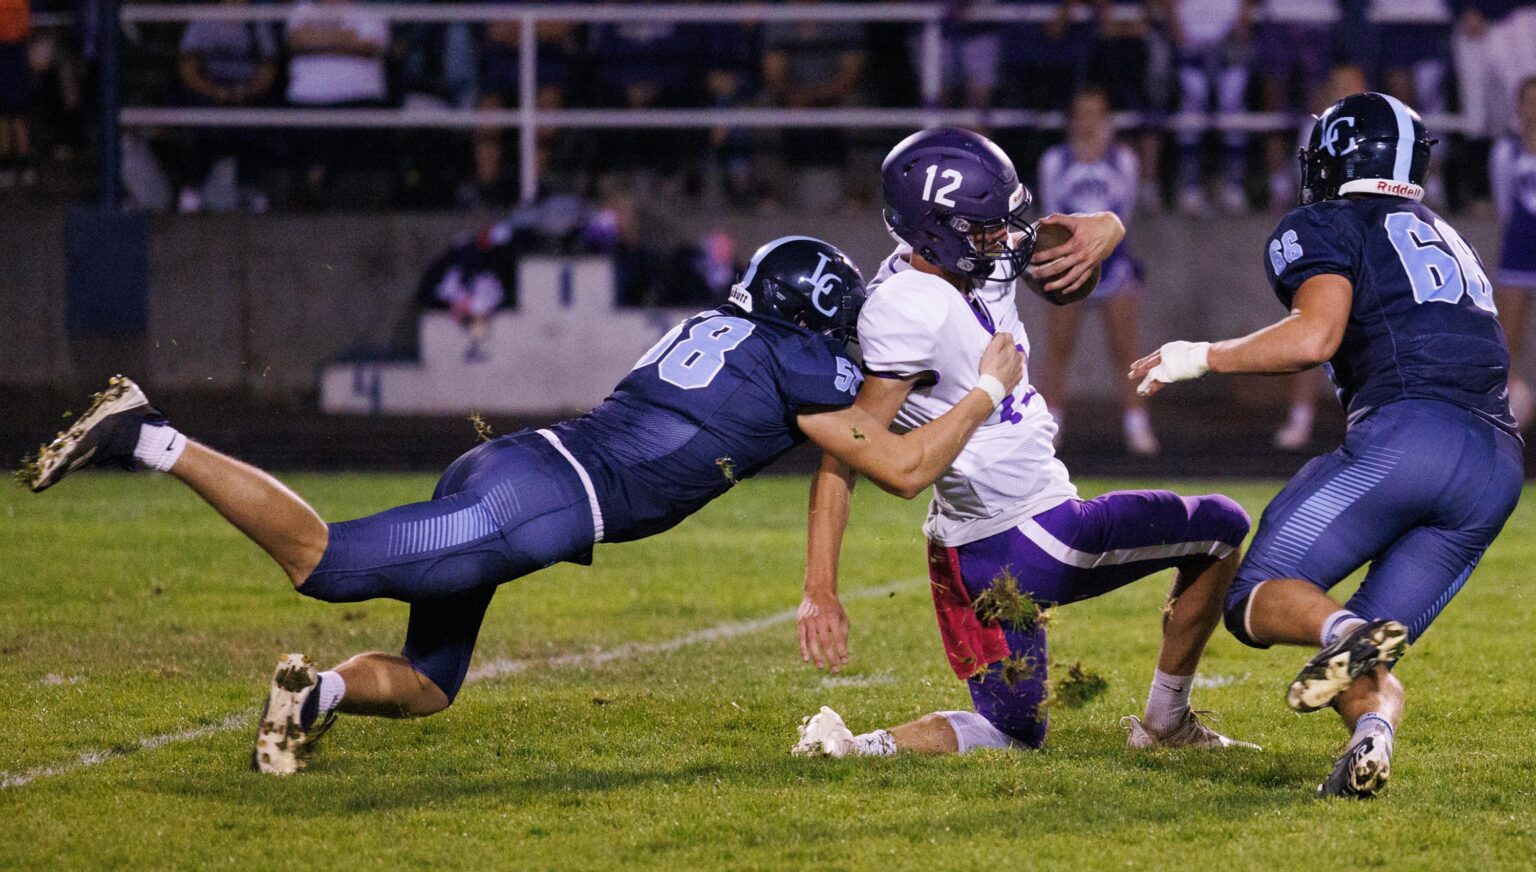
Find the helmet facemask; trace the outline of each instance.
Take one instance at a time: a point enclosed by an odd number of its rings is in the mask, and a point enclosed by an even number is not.
[[[949,216],[948,225],[964,236],[969,253],[955,262],[958,270],[975,279],[1008,282],[1018,278],[1028,266],[1035,249],[1035,229],[1025,216],[1031,205],[1028,196],[1004,218],[979,222],[956,215]]]
[[[907,243],[923,258],[945,269],[981,281],[993,280],[1007,282],[1020,277],[1029,264],[1035,250],[1035,229],[1026,216],[1032,205],[1032,196],[1020,185],[1018,201],[1004,217],[991,219],[979,219],[961,215],[952,210],[934,209],[929,216],[932,220],[923,222],[914,228],[902,225],[893,210],[886,208],[884,215],[888,229],[898,239]]]

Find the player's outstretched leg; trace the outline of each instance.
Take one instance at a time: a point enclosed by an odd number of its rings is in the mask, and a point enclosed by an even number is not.
[[[1004,631],[1011,657],[1005,662],[995,662],[966,680],[976,710],[935,712],[908,723],[859,735],[852,734],[838,713],[824,705],[818,714],[804,719],[799,729],[799,740],[790,752],[798,756],[884,756],[902,752],[929,754],[964,753],[979,749],[1037,749],[1043,746],[1048,729],[1048,663],[1045,626],[1038,624],[1028,630],[1008,624]]]
[[[191,441],[174,429],[132,380],[116,375],[77,422],[26,462],[19,476],[35,493],[45,490],[77,470],[99,466],[166,471],[188,485],[229,521],[259,545],[280,565],[295,586],[301,585],[325,553],[329,534],[325,523],[308,504],[266,472]]]
[[[963,753],[980,748],[1010,749],[1030,747],[1000,730],[981,714],[968,711],[937,711],[909,723],[858,735],[853,734],[836,711],[823,705],[818,714],[804,718],[798,729],[798,741],[791,749],[792,755],[810,757],[887,756],[900,752],[927,754]]]
[[[106,389],[94,395],[86,411],[66,430],[58,434],[54,440],[40,448],[37,454],[24,460],[17,478],[34,492],[44,491],[75,471],[92,466],[108,466],[126,469],[138,468],[135,456],[143,426],[164,426],[167,420],[150,402],[134,382],[120,375],[111,378]],[[161,448],[162,453],[179,450],[173,445]]]

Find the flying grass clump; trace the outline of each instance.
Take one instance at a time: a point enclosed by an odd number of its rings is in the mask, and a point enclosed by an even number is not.
[[[477,411],[472,411],[468,417],[468,420],[474,428],[476,436],[476,443],[489,442],[493,437],[493,432],[491,427]]]
[[[1020,591],[1017,581],[1008,569],[1004,569],[993,581],[992,585],[973,600],[973,610],[983,624],[1005,624],[1021,632],[1031,632],[1047,624],[1050,618],[1049,610],[1041,607],[1029,594]]]
[[[1000,662],[1000,677],[1011,689],[1033,678],[1036,672],[1037,664],[1033,659],[1023,656],[1017,656]]]
[[[1066,678],[1048,681],[1048,692],[1045,705],[1062,708],[1080,708],[1107,691],[1109,682],[1100,674],[1084,667],[1079,660],[1068,667]]]
[[[716,459],[715,463],[720,469],[725,479],[732,485],[736,484],[737,480],[735,476],[733,459],[728,456]]]
[[[35,453],[26,456],[21,459],[20,467],[12,473],[12,477],[16,484],[24,488],[30,488],[40,473],[38,462],[45,446]]]

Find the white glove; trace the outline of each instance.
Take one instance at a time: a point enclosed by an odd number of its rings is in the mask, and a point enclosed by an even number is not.
[[[1172,341],[1160,347],[1160,363],[1149,371],[1137,388],[1138,395],[1147,396],[1154,381],[1169,384],[1181,381],[1197,379],[1209,372],[1208,357],[1210,342]]]

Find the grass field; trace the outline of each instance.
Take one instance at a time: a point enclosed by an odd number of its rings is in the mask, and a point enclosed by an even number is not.
[[[1528,498],[1468,586],[1398,669],[1410,693],[1390,790],[1373,804],[1312,801],[1343,735],[1330,713],[1297,718],[1281,699],[1301,652],[1247,650],[1219,630],[1201,672],[1222,686],[1196,690],[1195,707],[1216,710],[1224,732],[1265,745],[1263,753],[1127,753],[1117,718],[1139,712],[1152,667],[1165,577],[1057,612],[1052,662],[1081,662],[1109,677],[1109,691],[1083,708],[1057,712],[1044,752],[807,761],[787,755],[799,717],[830,703],[859,731],[969,702],[940,653],[918,527],[923,508],[861,488],[843,564],[854,663],[833,680],[799,663],[790,611],[799,601],[805,481],[753,480],[674,531],[648,542],[600,548],[593,568],[563,566],[503,587],[485,622],[476,666],[492,668],[443,715],[408,723],[344,717],[306,773],[284,780],[245,771],[256,706],[277,653],[302,649],[324,665],[360,650],[398,647],[406,608],[393,601],[334,607],[293,594],[269,560],[173,481],[87,474],[39,498],[11,488],[0,492],[0,685],[9,712],[0,746],[0,868],[593,868],[616,865],[685,868],[1109,868],[1530,868],[1536,864],[1536,707],[1526,666],[1536,623],[1529,577],[1536,554],[1536,521]],[[433,482],[422,476],[295,476],[291,482],[330,518],[350,517],[424,496]],[[1235,484],[1221,488],[1257,514],[1274,486]],[[1126,483],[1086,482],[1086,494]]]

